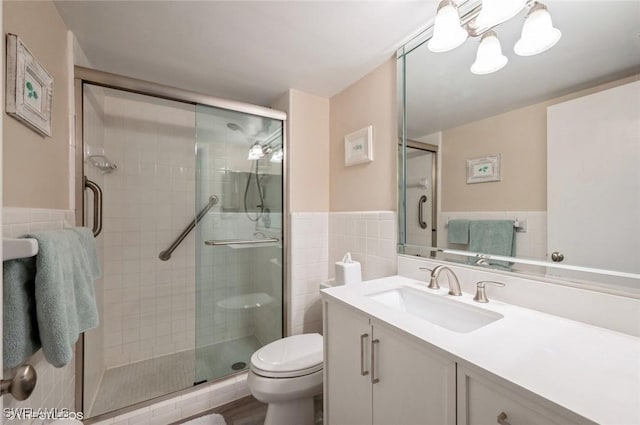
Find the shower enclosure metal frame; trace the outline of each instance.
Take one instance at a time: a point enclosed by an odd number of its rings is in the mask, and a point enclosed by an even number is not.
[[[245,103],[223,99],[191,91],[75,65],[74,69],[75,123],[75,195],[76,223],[85,223],[84,208],[84,178],[83,91],[84,83],[88,84],[175,101],[187,104],[209,106],[283,121],[283,141],[284,165],[282,170],[283,186],[282,200],[283,206],[283,238],[282,242],[284,258],[282,272],[283,287],[282,296],[282,329],[284,337],[290,334],[289,315],[289,296],[291,292],[290,278],[286,265],[290,258],[290,228],[288,221],[290,208],[289,193],[288,165],[287,113],[277,110]],[[76,411],[84,411],[83,399],[84,379],[84,335],[81,335],[76,345],[76,382],[75,399]],[[132,405],[119,410],[116,414],[122,414],[159,401],[191,392],[195,388],[210,384],[216,381],[208,381],[180,391]],[[91,422],[114,416],[114,411],[91,418]]]

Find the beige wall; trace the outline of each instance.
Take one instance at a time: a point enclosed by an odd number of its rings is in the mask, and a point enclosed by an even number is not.
[[[546,104],[537,104],[532,106],[502,114],[444,131],[442,135],[442,211],[507,211],[511,210],[534,211],[546,211]],[[466,184],[466,159],[488,155],[501,154],[501,181],[475,184]]]
[[[69,205],[69,157],[68,100],[67,29],[51,0],[44,1],[2,1],[4,31],[18,35],[34,55],[53,77],[54,81],[52,112],[52,125],[53,137],[43,137],[13,118],[6,116],[3,123],[4,148],[3,153],[4,207],[30,207],[60,209],[66,209]]]
[[[273,106],[288,113],[287,131],[289,143],[288,158],[290,212],[325,212],[329,210],[329,100],[292,89],[279,98]]]
[[[546,144],[546,111],[548,106],[637,80],[640,76],[636,75],[576,92],[571,94],[443,131],[441,152],[442,158],[442,211],[452,212],[459,211],[546,211],[546,161],[547,157]],[[487,155],[501,153],[501,181],[476,184],[466,184],[466,159]]]
[[[392,58],[349,87],[330,99],[330,211],[348,211],[397,210],[397,140],[396,59]],[[372,124],[373,127],[374,162],[361,164],[348,167],[344,166],[344,136]]]

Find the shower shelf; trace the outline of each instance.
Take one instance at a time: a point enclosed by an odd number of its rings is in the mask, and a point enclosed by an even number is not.
[[[271,296],[265,293],[251,293],[230,297],[222,300],[217,303],[219,307],[230,310],[241,310],[259,308],[272,303],[274,300]]]

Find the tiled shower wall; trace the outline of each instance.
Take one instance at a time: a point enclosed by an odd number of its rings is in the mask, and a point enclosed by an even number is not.
[[[38,381],[33,393],[28,400],[20,402],[11,397],[4,397],[4,409],[21,408],[29,408],[33,409],[46,408],[68,409],[74,412],[75,374],[75,361],[62,368],[55,368],[46,361],[41,349],[27,361],[36,369]],[[3,237],[14,238],[31,232],[75,226],[75,215],[73,211],[65,210],[14,208],[7,207],[3,209],[3,222],[2,229]],[[20,425],[27,424],[40,424],[40,420],[10,420],[5,416],[2,424]],[[9,379],[14,375],[12,370],[8,369],[3,371],[4,378]]]
[[[281,212],[281,165],[265,159],[259,161],[259,173],[264,196],[262,200],[265,210],[261,217],[255,208],[247,214],[257,222],[250,220],[244,210],[244,196],[250,174],[255,171],[255,162],[247,159],[248,143],[234,141],[233,136],[238,137],[232,131],[224,138],[227,120],[233,121],[238,116],[228,116],[213,109],[205,108],[197,111],[198,166],[197,177],[198,203],[203,206],[212,194],[218,197],[218,202],[200,223],[196,251],[199,267],[196,271],[198,283],[196,316],[196,345],[200,347],[254,335],[262,345],[281,337],[280,313],[282,304],[281,273],[281,244],[211,246],[205,244],[205,240],[280,238],[282,225]],[[242,294],[265,294],[269,297],[267,302],[258,309],[233,308],[229,301]],[[247,204],[250,208],[260,203],[256,189],[256,177],[253,173],[247,191]]]
[[[108,368],[193,348],[195,336],[194,302],[195,298],[195,240],[192,232],[175,251],[169,261],[159,261],[158,254],[167,248],[193,218],[195,190],[194,127],[195,117],[193,108],[162,100],[125,94],[107,92],[104,103],[104,154],[119,166],[114,172],[104,175],[104,347],[104,367]]]

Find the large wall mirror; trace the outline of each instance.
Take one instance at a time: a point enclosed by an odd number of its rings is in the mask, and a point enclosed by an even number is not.
[[[519,56],[513,52],[531,3],[511,19],[493,28],[509,63],[496,72],[478,76],[470,71],[482,37],[469,37],[460,47],[436,54],[427,47],[433,32],[431,27],[398,51],[400,151],[399,241],[401,253],[441,258],[481,267],[555,277],[640,295],[640,1],[549,1],[545,3],[555,26],[563,35],[551,49],[533,56]],[[478,0],[457,1],[463,24],[479,13]]]

